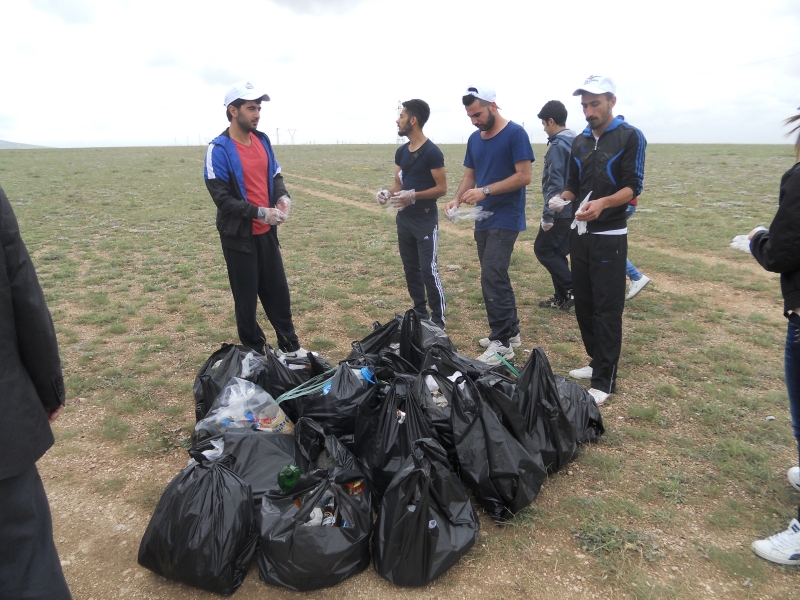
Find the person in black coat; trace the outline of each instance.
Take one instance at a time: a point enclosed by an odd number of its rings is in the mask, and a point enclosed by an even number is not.
[[[795,145],[797,163],[782,176],[780,187],[778,210],[768,231],[758,228],[750,233],[750,245],[753,256],[768,271],[780,273],[781,290],[784,301],[784,314],[789,321],[785,349],[785,376],[793,428],[800,454],[800,134]],[[752,542],[752,549],[760,557],[779,564],[800,565],[800,507],[798,507],[798,519],[792,519],[787,530],[762,540]],[[787,478],[792,486],[800,492],[800,467],[794,466],[787,471]],[[800,121],[800,114],[786,120],[786,124]],[[800,131],[799,124],[790,133]]]
[[[50,508],[35,462],[55,443],[50,424],[58,418],[64,407],[65,392],[54,326],[31,260],[21,236],[16,218],[5,192],[0,187],[0,341],[0,413],[4,418],[3,450],[0,454],[0,596],[6,600],[25,599],[59,600],[71,598],[54,544]]]

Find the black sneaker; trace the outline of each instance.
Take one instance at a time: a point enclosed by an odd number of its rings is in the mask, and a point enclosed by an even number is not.
[[[560,309],[569,301],[556,297],[555,295],[539,302],[539,307],[543,308]]]
[[[575,303],[574,297],[570,291],[567,301],[566,299],[559,308],[564,312],[568,312],[574,307]]]

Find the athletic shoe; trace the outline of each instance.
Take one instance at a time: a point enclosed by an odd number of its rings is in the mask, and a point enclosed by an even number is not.
[[[560,298],[554,295],[546,299],[539,302],[539,307],[544,308],[559,309],[563,309],[563,307],[568,301],[568,300]]]
[[[800,491],[800,467],[791,467],[787,472],[787,478],[790,483],[796,490]]]
[[[587,391],[593,398],[598,406],[600,406],[613,394],[606,393],[600,390],[592,388]]]
[[[585,367],[569,371],[569,376],[576,379],[591,379],[592,377],[593,371],[591,366],[587,366]]]
[[[285,352],[279,349],[277,352],[277,355],[286,359],[292,359],[305,358],[309,352],[301,347],[295,351]]]
[[[521,338],[519,333],[509,339],[509,344],[511,348],[519,348],[521,345]],[[492,342],[488,337],[479,340],[479,345],[484,348],[488,348]]]
[[[513,359],[515,355],[512,348],[503,346],[498,340],[493,340],[483,354],[477,357],[478,360],[487,364],[494,365],[501,364],[501,361],[498,355],[504,359],[509,360]]]
[[[568,312],[574,307],[575,303],[574,295],[569,291],[567,301],[566,299],[560,308],[563,312]]]
[[[774,535],[766,539],[754,541],[751,545],[753,551],[760,557],[775,563],[786,565],[796,565],[800,564],[800,524],[796,519],[792,519],[787,530]]]
[[[635,297],[644,287],[648,285],[651,279],[644,274],[639,280],[631,282],[628,295],[626,296],[626,300],[629,300]]]

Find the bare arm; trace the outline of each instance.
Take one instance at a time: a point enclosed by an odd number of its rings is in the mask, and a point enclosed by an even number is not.
[[[427,190],[416,192],[416,200],[435,200],[445,195],[447,191],[446,172],[444,167],[430,170],[435,183],[435,186]]]
[[[515,163],[515,173],[503,180],[487,186],[492,194],[502,194],[511,192],[527,186],[531,182],[532,164],[530,160],[524,160]],[[461,201],[470,204],[474,204],[486,198],[482,189],[473,188],[464,192],[461,197]]]
[[[448,210],[459,205],[461,202],[461,197],[466,191],[475,187],[476,179],[474,169],[466,168],[464,174],[454,197],[454,199],[447,203],[446,208]]]

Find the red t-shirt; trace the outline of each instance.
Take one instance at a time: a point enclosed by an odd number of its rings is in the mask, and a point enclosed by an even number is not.
[[[246,146],[234,140],[242,165],[246,197],[251,204],[261,207],[269,207],[268,164],[268,159],[266,151],[260,139],[251,132],[250,137],[250,146]],[[268,232],[271,226],[254,218],[252,228],[254,236]]]

